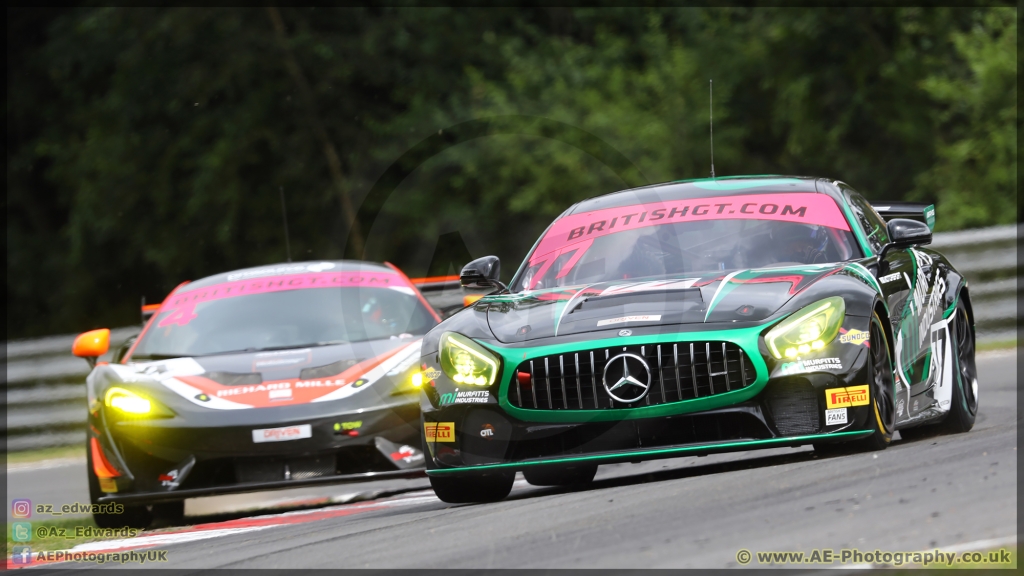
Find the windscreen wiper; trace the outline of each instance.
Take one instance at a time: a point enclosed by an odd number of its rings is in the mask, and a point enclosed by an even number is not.
[[[172,354],[150,353],[152,354],[135,355],[131,356],[129,360],[131,361],[148,360],[155,361],[172,359],[184,357],[182,354]]]

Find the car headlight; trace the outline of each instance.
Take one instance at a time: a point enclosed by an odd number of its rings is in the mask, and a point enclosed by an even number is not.
[[[104,405],[117,411],[122,415],[135,418],[142,417],[170,417],[174,414],[155,401],[124,388],[118,387],[112,387],[105,392],[104,399]]]
[[[441,335],[440,344],[440,365],[443,372],[457,384],[488,386],[494,383],[498,376],[499,360],[495,355],[470,339],[454,332],[447,332]]]
[[[821,349],[835,339],[843,322],[845,311],[845,303],[841,297],[829,297],[802,308],[770,330],[765,337],[765,341],[772,355],[777,359],[790,358]]]

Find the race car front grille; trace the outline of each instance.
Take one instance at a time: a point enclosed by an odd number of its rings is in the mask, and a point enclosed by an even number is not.
[[[587,410],[649,406],[702,398],[747,387],[756,380],[756,370],[743,350],[732,342],[684,342],[661,344],[603,348],[537,358],[520,364],[509,387],[508,400],[515,407],[548,410]],[[612,399],[603,383],[604,373],[608,360],[622,353],[632,353],[644,358],[650,370],[649,392],[637,402],[625,403]]]

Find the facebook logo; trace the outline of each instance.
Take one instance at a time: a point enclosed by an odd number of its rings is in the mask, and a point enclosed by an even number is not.
[[[12,549],[12,557],[11,559],[13,564],[19,564],[23,565],[32,563],[33,560],[31,547],[27,546],[14,546]]]

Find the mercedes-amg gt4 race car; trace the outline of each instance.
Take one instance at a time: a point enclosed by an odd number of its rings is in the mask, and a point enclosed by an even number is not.
[[[466,265],[461,278],[464,285],[500,288],[439,324],[424,337],[419,369],[427,471],[436,495],[448,502],[495,501],[509,494],[516,470],[535,486],[590,482],[600,464],[785,446],[812,445],[823,452],[843,442],[847,449],[885,449],[897,429],[906,438],[928,425],[963,433],[972,427],[977,409],[978,387],[974,358],[974,323],[966,281],[941,254],[922,247],[931,243],[934,207],[891,203],[875,208],[843,182],[801,177],[736,177],[663,184],[618,192],[583,201],[566,210],[541,236],[506,289],[498,280],[498,258],[486,257]]]
[[[179,285],[154,312],[139,336],[116,354],[112,363],[97,363],[87,379],[88,423],[88,479],[93,504],[119,503],[124,513],[94,515],[102,527],[147,526],[154,518],[173,523],[181,520],[184,498],[374,478],[422,475],[421,429],[418,394],[410,377],[420,353],[422,336],[441,319],[406,276],[395,267],[358,262],[334,261],[283,264],[238,270]],[[109,348],[109,330],[87,332],[76,339],[74,353],[93,362]]]

